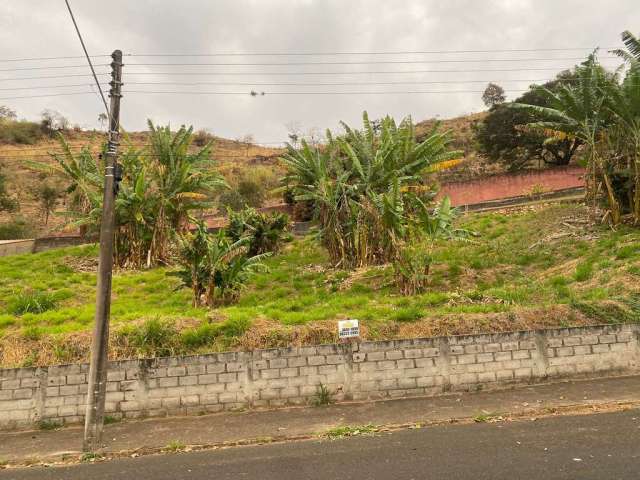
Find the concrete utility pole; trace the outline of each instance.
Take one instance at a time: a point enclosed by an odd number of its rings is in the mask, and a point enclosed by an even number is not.
[[[108,355],[109,321],[110,313],[115,217],[114,206],[117,185],[115,177],[117,173],[117,150],[119,143],[119,124],[122,77],[122,52],[116,49],[112,55],[112,77],[110,94],[108,150],[106,155],[103,206],[100,236],[100,251],[97,284],[96,310],[91,352],[83,448],[87,453],[101,448],[105,404]]]

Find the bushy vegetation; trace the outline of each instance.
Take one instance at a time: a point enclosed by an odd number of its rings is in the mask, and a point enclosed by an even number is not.
[[[624,213],[630,213],[635,224],[640,224],[640,60],[634,55],[636,38],[628,38],[630,63],[623,78],[609,73],[599,64],[595,53],[575,70],[575,81],[561,84],[555,91],[544,87],[538,88],[538,93],[546,99],[546,106],[515,104],[511,107],[533,113],[542,120],[528,124],[529,128],[544,132],[550,137],[547,142],[572,140],[584,144],[585,150],[584,156],[589,173],[588,186],[590,195],[593,200],[601,199],[606,210],[605,219],[618,226]]]
[[[17,210],[19,206],[17,201],[9,192],[7,188],[7,184],[6,177],[2,172],[2,165],[0,165],[0,212],[13,212]]]
[[[21,120],[9,119],[0,120],[0,143],[13,144],[20,144],[31,145],[35,144],[45,136],[41,126],[39,123]]]
[[[540,160],[549,165],[568,165],[582,142],[577,138],[558,138],[554,139],[544,131],[526,128],[527,125],[542,119],[539,113],[510,108],[512,103],[521,104],[527,104],[545,107],[549,107],[549,99],[541,93],[538,87],[534,85],[525,93],[510,103],[498,102],[492,105],[487,116],[479,124],[476,131],[476,137],[480,151],[492,161],[504,164],[511,170],[516,170],[531,165],[535,160]],[[575,71],[565,71],[557,75],[556,79],[544,84],[544,88],[555,92],[564,84],[575,81]]]
[[[137,340],[153,335],[170,343],[155,342],[158,352],[190,353],[216,350],[262,348],[336,341],[335,319],[360,318],[364,339],[399,338],[485,332],[640,320],[640,231],[624,225],[613,231],[608,227],[589,224],[586,208],[573,205],[520,209],[508,215],[501,213],[471,214],[457,219],[454,226],[479,234],[467,243],[435,239],[426,291],[410,296],[399,295],[393,265],[371,266],[354,271],[332,268],[332,260],[312,235],[287,244],[279,253],[262,260],[266,268],[251,275],[234,303],[211,308],[206,306],[192,307],[193,295],[176,276],[166,276],[176,268],[163,267],[142,271],[115,271],[113,283],[111,358],[153,355]],[[87,359],[94,312],[96,247],[88,246],[54,250],[36,254],[0,258],[0,365],[56,363]],[[14,299],[26,291],[49,293],[56,301],[55,308],[42,312],[15,315],[8,310]],[[155,334],[159,329],[170,329],[170,334]],[[160,321],[160,327],[145,323]]]
[[[239,170],[235,169],[228,173],[225,178],[229,186],[220,196],[218,200],[218,212],[225,215],[228,211],[239,211],[249,208],[259,208],[263,206],[273,190],[278,186],[278,179],[273,171],[264,167],[252,167]]]
[[[188,232],[179,239],[179,262],[183,268],[174,273],[182,280],[184,285],[192,290],[194,306],[204,305],[215,306],[229,303],[235,300],[251,274],[264,268],[262,261],[268,254],[253,254],[249,253],[251,241],[250,237],[243,236],[236,240],[230,239],[224,230],[220,230],[216,235],[208,234],[206,226],[202,223],[198,223],[194,232]]]
[[[192,129],[183,127],[173,134],[168,127],[156,127],[150,122],[149,148],[141,150],[129,145],[119,157],[124,174],[116,201],[116,243],[115,250],[116,264],[122,267],[140,268],[169,262],[176,235],[187,230],[192,219],[192,212],[212,207],[216,193],[226,184],[215,170],[210,157],[211,143],[194,153],[190,153],[189,148],[193,140]],[[62,136],[60,136],[61,147],[65,153],[53,155],[58,165],[41,164],[33,165],[38,168],[58,175],[67,183],[68,205],[77,225],[83,227],[87,233],[96,232],[101,218],[103,189],[103,161],[92,153],[88,145],[78,155],[72,152]]]
[[[31,238],[35,235],[35,230],[32,224],[22,217],[14,215],[11,220],[0,224],[0,240],[9,240]]]
[[[395,259],[402,245],[422,232],[421,222],[429,217],[429,207],[436,190],[426,175],[428,169],[456,158],[459,153],[447,150],[447,135],[434,132],[420,143],[416,143],[413,123],[409,117],[397,125],[389,116],[382,121],[377,135],[365,111],[363,118],[363,131],[355,130],[344,124],[345,134],[335,137],[327,131],[328,145],[314,148],[303,140],[301,149],[290,147],[284,161],[290,171],[285,181],[293,189],[297,200],[312,202],[321,230],[321,239],[334,265],[344,268],[352,268],[389,262]]]
[[[276,212],[269,214],[259,212],[254,209],[249,208],[239,212],[229,212],[229,224],[226,230],[227,235],[235,242],[245,237],[249,238],[248,247],[248,255],[251,256],[267,253],[277,253],[283,242],[289,237],[287,232],[290,222],[287,214]]]

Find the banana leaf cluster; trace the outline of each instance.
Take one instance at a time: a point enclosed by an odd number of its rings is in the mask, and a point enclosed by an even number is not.
[[[353,129],[343,123],[344,134],[336,136],[327,131],[327,145],[311,146],[303,140],[300,148],[288,147],[288,153],[282,158],[289,172],[283,181],[293,192],[297,201],[307,202],[313,205],[315,218],[320,226],[321,241],[328,251],[333,264],[345,269],[390,262],[397,258],[399,248],[413,236],[426,232],[426,222],[431,222],[436,186],[428,174],[458,158],[461,154],[448,148],[449,136],[434,129],[423,142],[417,142],[411,117],[397,124],[391,117],[386,117],[374,128],[365,111],[362,130]]]
[[[225,186],[224,179],[214,170],[211,158],[211,142],[194,153],[189,152],[193,137],[193,129],[183,127],[174,133],[167,127],[156,127],[149,121],[149,144],[141,149],[129,143],[120,154],[118,160],[122,166],[123,177],[115,203],[116,226],[115,243],[115,263],[121,267],[139,268],[168,262],[176,235],[187,230],[191,220],[191,212],[212,207],[216,193]],[[104,146],[102,155],[95,155],[89,146],[84,147],[79,153],[73,152],[64,138],[60,135],[61,154],[53,154],[55,164],[31,163],[33,168],[60,176],[67,182],[67,214],[70,218],[70,223],[80,227],[82,232],[88,235],[95,234],[99,228],[103,198]]]
[[[607,72],[599,63],[595,53],[576,69],[575,79],[552,91],[540,86],[538,92],[547,98],[549,107],[520,104],[515,104],[511,107],[530,111],[544,120],[527,125],[551,135],[548,142],[561,141],[567,138],[577,138],[585,147],[583,155],[589,173],[587,184],[590,198],[593,202],[594,210],[601,204],[605,209],[604,218],[614,225],[620,224],[626,214],[630,216],[634,224],[640,224],[640,41],[629,32],[624,32],[622,36],[627,49],[613,51],[627,61],[626,68],[620,68],[614,73]]]

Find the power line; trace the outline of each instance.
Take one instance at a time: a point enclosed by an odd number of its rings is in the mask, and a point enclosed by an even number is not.
[[[42,57],[20,58],[4,59],[0,59],[0,63],[20,62],[35,61],[41,61],[62,60],[81,59],[85,59],[85,56],[57,56],[55,57]],[[91,58],[101,58],[110,57],[110,55],[107,54],[103,55],[92,55]]]
[[[297,92],[292,92],[288,91],[284,92],[222,92],[200,91],[159,91],[137,90],[126,90],[126,93],[145,94],[173,94],[196,95],[243,95],[260,96],[283,95],[358,95],[363,94],[382,95],[405,94],[448,94],[471,93],[483,93],[485,90],[452,90],[430,91],[353,91],[349,92],[331,91]],[[505,89],[504,92],[524,92],[529,90],[527,90]]]
[[[69,0],[65,0],[66,5],[80,42],[89,65],[94,79],[104,105],[107,116],[109,117],[111,116],[109,107],[107,103],[106,98],[97,77],[93,64],[89,55],[80,31],[76,21],[72,10],[70,5]]]
[[[47,70],[54,69],[77,68],[85,68],[87,65],[52,65],[50,66],[24,67],[4,69],[0,69],[0,72],[29,71],[32,70]],[[96,66],[108,66],[111,64],[96,64]]]
[[[379,51],[335,51],[313,52],[223,52],[201,53],[128,53],[122,56],[129,57],[219,57],[242,56],[329,56],[352,55],[406,55],[429,54],[459,54],[464,53],[468,54],[481,53],[516,53],[582,51],[592,51],[599,47],[567,47],[563,48],[538,48],[516,49],[482,49],[460,50],[435,50]],[[61,60],[84,59],[86,56],[50,56],[48,57],[31,57],[0,59],[0,63]],[[110,54],[92,55],[89,58],[110,58]],[[600,47],[604,50],[614,49],[619,47]]]
[[[500,62],[519,62],[542,61],[567,61],[584,60],[584,57],[559,57],[557,58],[534,58],[512,59],[449,59],[427,60],[392,60],[370,61],[330,61],[294,62],[246,62],[242,63],[234,62],[220,62],[198,63],[187,62],[173,63],[138,63],[130,64],[130,66],[232,66],[291,66],[314,65],[369,65],[392,64],[418,64],[441,63],[477,63]],[[619,58],[615,56],[599,57],[602,58]]]
[[[56,96],[70,96],[90,94],[94,94],[94,91],[85,91],[83,92],[79,92],[57,93],[53,93],[33,95],[18,96],[4,97],[0,97],[0,101],[1,100],[28,99],[33,98],[58,97]]]
[[[290,76],[325,75],[356,75],[379,74],[412,74],[435,73],[470,73],[493,72],[514,72],[537,71],[557,71],[562,69],[562,67],[547,67],[537,68],[534,67],[530,68],[485,69],[474,69],[432,70],[397,70],[375,71],[325,71],[303,72],[174,72],[152,72],[146,71],[142,72],[132,71],[128,71],[128,75],[159,75],[210,76]]]
[[[598,47],[568,47],[566,48],[542,48],[520,49],[499,49],[455,50],[426,50],[404,51],[348,51],[302,52],[225,52],[203,53],[148,53],[140,54],[134,53],[126,55],[133,57],[214,57],[237,56],[315,56],[348,55],[396,55],[429,54],[492,53],[515,53],[565,51],[593,51]],[[604,47],[604,49],[612,49],[618,47]]]
[[[29,90],[33,90],[51,88],[60,88],[83,87],[91,87],[95,85],[92,83],[88,84],[78,84],[56,85],[45,85],[33,86],[11,87],[6,87],[0,88],[0,91]]]
[[[0,82],[3,81],[17,81],[29,80],[52,79],[68,78],[79,77],[84,77],[93,78],[92,74],[87,74],[81,73],[83,74],[54,75],[50,76],[21,77],[5,78],[0,78]],[[107,76],[110,74],[105,72],[106,73],[97,73],[97,75],[102,76]]]
[[[469,80],[451,80],[429,81],[400,81],[378,82],[266,82],[197,82],[127,82],[127,85],[164,85],[187,86],[211,85],[222,86],[364,86],[369,85],[373,86],[380,85],[409,85],[432,84],[456,84],[496,82],[507,83],[538,82],[548,82],[554,79],[491,79]]]

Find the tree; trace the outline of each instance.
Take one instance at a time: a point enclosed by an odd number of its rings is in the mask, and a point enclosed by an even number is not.
[[[229,303],[235,300],[251,274],[266,268],[262,262],[270,254],[253,255],[247,254],[247,247],[250,241],[247,237],[234,241],[227,236],[224,230],[220,230],[217,234],[212,235],[207,232],[206,225],[198,223],[194,232],[182,234],[179,238],[178,247],[179,262],[183,269],[173,273],[182,280],[184,286],[189,287],[193,293],[193,306],[203,305],[212,306]]]
[[[47,225],[51,213],[54,211],[61,194],[58,188],[55,187],[46,182],[43,182],[37,187],[33,193],[33,195],[39,205],[40,211],[44,221],[44,224]]]
[[[625,45],[626,49],[616,49],[611,52],[618,56],[622,58],[629,63],[640,62],[640,39],[634,35],[629,31],[624,31],[621,35],[622,40]]]
[[[124,175],[115,204],[116,223],[115,250],[116,263],[120,266],[139,268],[144,265],[150,266],[169,262],[171,255],[171,249],[177,234],[183,233],[189,228],[193,211],[211,208],[218,189],[226,185],[223,179],[212,167],[210,142],[201,149],[193,153],[189,151],[193,138],[193,128],[181,127],[175,134],[167,127],[157,127],[150,121],[149,147],[142,151],[130,145],[122,149],[119,158]],[[52,155],[57,164],[31,163],[32,168],[55,174],[68,183],[67,192],[70,198],[69,209],[74,223],[89,233],[96,233],[101,217],[103,192],[102,173],[104,167],[101,157],[95,156],[90,146],[85,147],[78,153],[72,152],[61,134],[58,134],[63,153]]]
[[[252,256],[264,253],[274,253],[279,250],[285,238],[289,224],[289,219],[287,215],[283,213],[275,212],[268,214],[258,212],[254,209],[250,208],[239,212],[230,212],[229,219],[229,225],[226,230],[228,235],[233,241],[237,241],[244,237],[249,238],[248,249],[248,255]]]
[[[102,129],[105,125],[108,119],[108,115],[107,117],[106,113],[103,112],[98,115],[98,121],[100,124]]]
[[[322,241],[335,265],[347,268],[383,263],[394,260],[399,243],[409,238],[411,219],[419,201],[428,202],[433,198],[433,187],[423,175],[438,165],[458,157],[459,152],[448,151],[446,134],[434,133],[421,143],[416,143],[414,125],[409,117],[397,125],[391,117],[383,118],[380,135],[376,135],[365,111],[363,115],[363,130],[355,130],[343,123],[345,134],[335,137],[327,131],[328,144],[322,148],[312,147],[304,140],[300,149],[290,148],[283,160],[289,171],[284,183],[293,187],[298,201],[313,201],[316,218],[320,224]]]
[[[482,96],[482,99],[485,105],[489,108],[491,108],[497,105],[502,104],[506,100],[506,96],[503,88],[495,83],[489,83],[486,88]]]
[[[0,164],[0,212],[15,212],[18,208],[18,203],[9,193],[7,189],[6,176],[2,173],[2,169]]]
[[[49,109],[45,109],[41,114],[41,127],[44,132],[48,134],[51,134],[55,132],[68,130],[70,125],[69,120],[57,111]]]
[[[534,112],[510,108],[511,103],[504,103],[492,108],[487,116],[478,126],[475,135],[482,153],[492,160],[506,164],[513,170],[520,169],[536,159],[540,159],[546,164],[559,166],[568,165],[582,143],[579,138],[553,138],[543,131],[526,128],[526,126],[540,119]],[[513,102],[544,107],[549,105],[546,96],[540,93],[538,86],[533,85],[529,90]],[[568,83],[575,82],[575,72],[566,71],[559,73],[555,79],[544,84],[544,88],[555,91],[561,86]]]
[[[17,116],[15,111],[10,108],[6,106],[0,105],[0,121],[6,120],[13,121],[17,119]]]
[[[604,185],[608,206],[608,212],[614,225],[619,223],[621,218],[621,205],[614,188],[611,165],[599,147],[602,138],[612,123],[612,114],[605,107],[608,101],[607,93],[616,82],[615,76],[611,76],[598,64],[596,56],[592,54],[583,64],[576,68],[576,81],[562,84],[556,91],[543,87],[538,88],[539,93],[546,98],[548,107],[516,103],[511,107],[533,113],[540,120],[532,123],[528,127],[544,132],[552,139],[578,138],[587,148],[586,157],[590,174],[590,185],[591,193],[595,199],[599,179]]]

